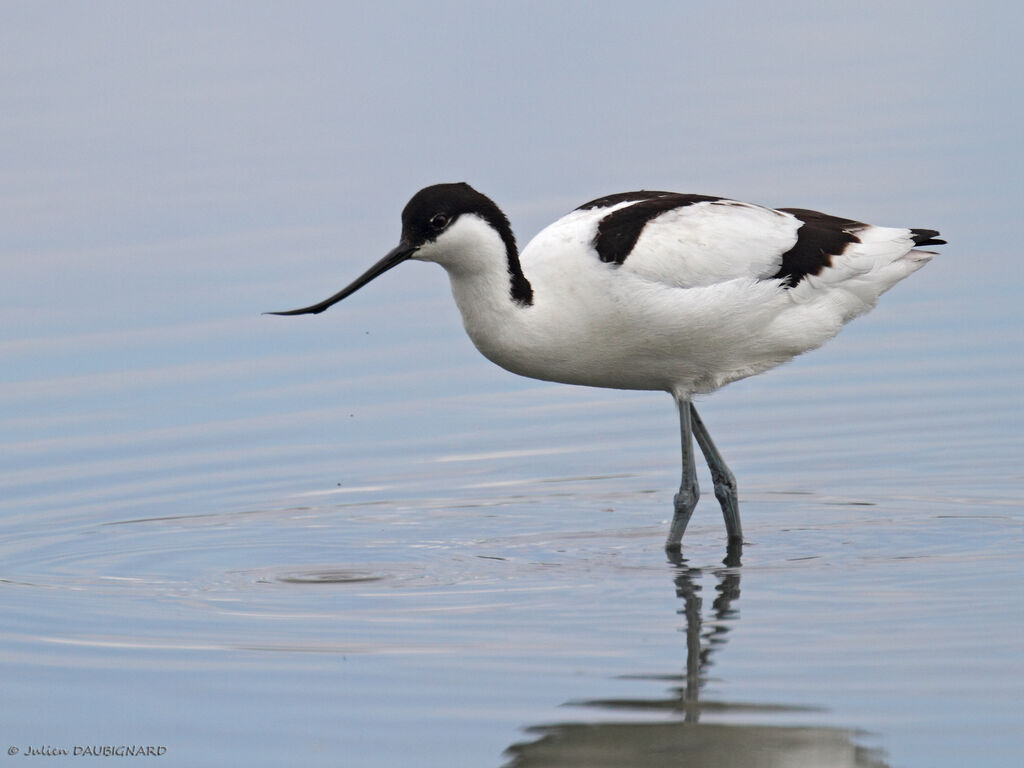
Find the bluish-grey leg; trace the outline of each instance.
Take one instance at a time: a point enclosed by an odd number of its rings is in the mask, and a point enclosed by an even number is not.
[[[691,402],[689,406],[692,432],[705,457],[713,479],[715,494],[721,506],[729,541],[742,542],[742,532],[738,504],[737,484],[734,476],[722,458],[694,406]]]
[[[679,550],[683,534],[699,498],[700,492],[696,473],[692,434],[691,416],[694,412],[688,400],[676,400],[679,412],[682,454],[682,479],[679,491],[674,498],[674,514],[665,546],[667,550]]]

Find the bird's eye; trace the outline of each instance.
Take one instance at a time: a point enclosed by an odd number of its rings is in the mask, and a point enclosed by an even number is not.
[[[441,231],[449,222],[449,216],[440,213],[433,216],[430,220],[430,225],[434,230]]]

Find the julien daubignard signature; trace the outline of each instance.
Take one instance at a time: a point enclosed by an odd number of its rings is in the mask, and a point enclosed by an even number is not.
[[[20,754],[24,756],[102,756],[108,757],[117,756],[121,757],[130,756],[151,756],[158,757],[164,755],[167,750],[167,746],[127,744],[129,745],[75,745],[71,747],[56,747],[48,745],[31,745],[23,749],[17,746],[9,746],[8,755],[12,756]]]

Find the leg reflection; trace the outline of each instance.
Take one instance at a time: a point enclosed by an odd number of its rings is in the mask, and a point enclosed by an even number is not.
[[[675,585],[677,596],[684,601],[684,606],[678,613],[685,617],[687,654],[684,684],[679,689],[679,702],[686,722],[698,722],[700,715],[700,692],[706,681],[712,652],[724,644],[732,621],[739,615],[733,604],[740,596],[740,565],[741,543],[732,541],[723,563],[728,567],[714,571],[717,581],[711,616],[705,629],[700,581],[703,575],[701,569],[690,566],[680,552],[668,552],[669,561],[676,567]]]

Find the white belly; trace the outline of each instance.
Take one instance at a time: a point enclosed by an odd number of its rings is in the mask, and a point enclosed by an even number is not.
[[[685,395],[709,392],[737,379],[763,372],[823,343],[837,332],[842,323],[795,303],[774,281],[737,280],[699,288],[669,287],[629,275],[615,274],[609,267],[606,276],[595,270],[555,286],[552,277],[537,280],[533,306],[516,308],[514,313],[481,311],[481,303],[470,300],[452,283],[468,334],[482,354],[507,370],[529,377],[563,383],[622,389],[663,390]]]

